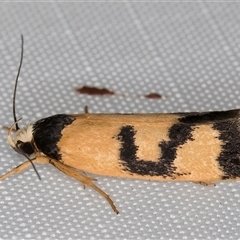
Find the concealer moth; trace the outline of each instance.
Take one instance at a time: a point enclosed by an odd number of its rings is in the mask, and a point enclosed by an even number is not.
[[[29,160],[0,177],[0,180],[24,170],[34,163],[50,163],[64,173],[82,182],[84,186],[90,186],[103,196],[109,203],[114,211],[118,213],[117,209],[109,196],[95,185],[93,179],[80,173],[79,170],[89,173],[106,176],[161,181],[189,181],[206,185],[210,185],[217,181],[228,180],[240,180],[240,114],[239,110],[234,110],[218,112],[157,114],[90,114],[86,111],[82,114],[59,114],[42,119],[19,130],[15,112],[15,104],[13,104],[14,123],[8,130],[7,138],[10,146]],[[21,65],[21,61],[16,81],[13,102],[15,103],[17,82]],[[23,52],[23,37],[22,39],[22,54]]]

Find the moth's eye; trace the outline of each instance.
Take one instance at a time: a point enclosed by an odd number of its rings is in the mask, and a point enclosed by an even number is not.
[[[34,153],[34,149],[31,143],[29,142],[23,142],[19,140],[18,142],[17,140],[17,144],[18,148],[20,148],[22,151],[23,152],[27,154],[28,155],[30,155]]]

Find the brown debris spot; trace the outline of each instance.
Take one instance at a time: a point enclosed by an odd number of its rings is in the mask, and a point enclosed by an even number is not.
[[[133,95],[135,94],[128,95],[117,93],[116,93],[113,91],[111,91],[106,88],[102,88],[87,86],[85,85],[79,88],[75,88],[76,91],[81,94],[93,95],[94,96],[115,95],[122,96],[139,97],[144,97],[150,99],[160,99],[163,97],[160,94],[156,93],[150,93],[146,95]]]
[[[105,88],[101,88],[86,86],[84,86],[80,88],[75,88],[76,91],[81,94],[96,95],[112,95],[116,94],[114,92],[109,90]]]
[[[161,94],[156,93],[151,93],[143,96],[150,99],[159,99],[163,97],[160,95]]]

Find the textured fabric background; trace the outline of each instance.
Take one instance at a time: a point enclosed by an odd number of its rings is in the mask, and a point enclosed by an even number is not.
[[[240,108],[239,52],[240,28],[240,3],[209,3],[205,1],[196,3],[174,2],[170,3],[110,2],[72,3],[0,3],[0,124],[9,126],[13,123],[12,110],[12,93],[20,56],[20,34],[24,34],[25,42],[24,60],[17,95],[17,116],[23,118],[19,126],[56,113],[82,113],[85,105],[89,106],[90,112],[101,113],[205,111]],[[23,173],[9,178],[0,183],[0,239],[9,239],[139,239],[240,239],[240,182],[219,182],[216,187],[206,187],[190,183],[170,183],[152,182],[94,176],[98,180],[97,184],[111,196],[121,214],[116,215],[105,200],[98,194],[89,188],[84,190],[82,185],[48,165],[36,165],[43,180],[39,181],[32,167]],[[0,175],[25,161],[24,157],[17,154],[8,145],[5,137],[6,133],[3,129],[0,136]],[[97,97],[77,94],[73,89],[85,85],[107,88],[119,94],[113,96]],[[140,97],[151,92],[156,92],[163,95],[163,99],[154,100]]]

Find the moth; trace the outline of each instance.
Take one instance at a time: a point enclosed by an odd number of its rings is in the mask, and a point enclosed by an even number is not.
[[[0,181],[13,174],[21,172],[35,163],[49,163],[64,173],[82,182],[84,186],[90,186],[103,196],[109,202],[114,212],[119,213],[110,197],[94,184],[94,179],[85,175],[81,171],[94,174],[106,176],[161,181],[189,181],[206,185],[223,180],[240,180],[240,110],[234,110],[218,112],[188,113],[158,114],[89,114],[87,110],[82,114],[59,114],[42,119],[19,130],[15,112],[15,101],[17,82],[22,60],[22,56],[15,85],[13,101],[14,123],[8,130],[7,139],[11,147],[29,160],[0,177]],[[22,39],[22,53],[23,55],[23,37]]]

